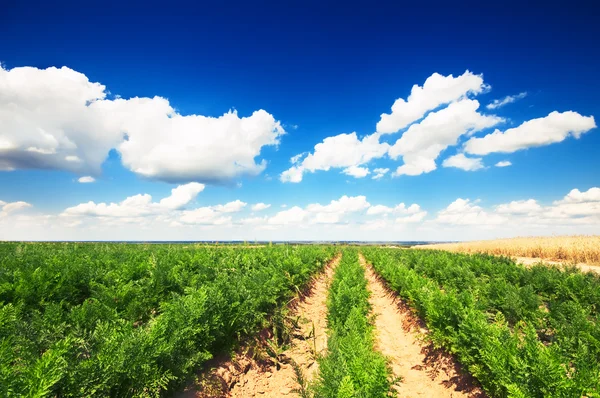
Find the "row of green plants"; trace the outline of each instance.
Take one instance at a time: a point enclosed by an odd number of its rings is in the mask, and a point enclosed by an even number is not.
[[[443,288],[470,289],[474,295],[478,308],[492,314],[501,312],[512,327],[519,321],[523,321],[535,328],[539,339],[547,345],[552,344],[554,350],[559,350],[565,364],[572,370],[569,375],[576,385],[596,387],[600,368],[600,316],[600,277],[594,273],[583,273],[574,267],[563,270],[557,266],[537,265],[530,268],[515,264],[511,259],[482,255],[466,255],[438,252],[434,257],[407,252],[402,254],[406,265],[434,280]],[[460,263],[461,267],[456,267],[455,263]]]
[[[597,276],[582,273],[575,269],[563,270],[539,265],[528,269],[508,259],[484,255],[465,255],[439,251],[367,249],[363,252],[376,270],[417,312],[427,322],[432,342],[455,354],[492,397],[561,397],[600,396],[600,322],[597,303],[600,281]]]
[[[370,316],[369,293],[363,267],[359,263],[357,249],[348,248],[343,251],[343,255],[334,275],[328,297],[328,323],[329,333],[327,354],[319,359],[319,376],[314,389],[315,397],[333,398],[386,397],[392,396],[392,386],[394,382],[386,358],[374,348],[373,322]]]
[[[307,284],[313,274],[321,270],[334,254],[333,248],[322,246],[281,246],[260,248],[89,243],[1,243],[0,249],[0,396],[119,397],[168,395],[179,388],[199,367],[218,352],[230,349],[241,337],[253,334],[269,323],[269,317]]]

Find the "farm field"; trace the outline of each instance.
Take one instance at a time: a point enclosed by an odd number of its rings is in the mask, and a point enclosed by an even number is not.
[[[0,395],[49,397],[158,396],[213,397],[224,396],[378,397],[426,395],[444,397],[592,397],[600,394],[600,276],[571,268],[537,265],[525,267],[506,257],[427,250],[315,245],[288,245],[259,247],[161,244],[55,243],[0,243]]]
[[[524,237],[505,239],[471,241],[455,243],[429,244],[420,246],[416,248],[429,249],[437,249],[467,253],[484,253],[502,256],[527,258],[530,263],[535,259],[572,264],[582,263],[588,265],[600,266],[600,235],[583,235],[581,236]]]
[[[331,247],[315,246],[253,248],[164,245],[50,243],[1,243],[0,251],[0,396],[122,397],[139,396],[158,396],[177,389],[196,370],[216,353],[227,349],[241,336],[248,336],[265,327],[268,319],[299,290],[332,258],[334,252]]]

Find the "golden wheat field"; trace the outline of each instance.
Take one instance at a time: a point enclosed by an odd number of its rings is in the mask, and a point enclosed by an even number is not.
[[[528,237],[522,237],[503,239],[425,245],[417,247],[425,249],[438,249],[469,253],[484,253],[514,257],[529,257],[557,261],[600,265],[600,235],[579,235],[574,236]]]

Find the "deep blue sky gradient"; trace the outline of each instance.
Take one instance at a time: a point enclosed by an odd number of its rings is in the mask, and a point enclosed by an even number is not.
[[[515,126],[532,118],[545,116],[550,112],[571,110],[600,118],[599,7],[591,2],[493,2],[309,2],[24,2],[7,0],[0,6],[0,59],[7,68],[22,66],[67,66],[106,86],[111,93],[126,97],[159,95],[167,98],[183,114],[218,116],[235,107],[243,117],[258,109],[265,109],[283,123],[288,132],[278,148],[265,148],[261,156],[269,161],[266,172],[255,178],[243,179],[241,189],[235,185],[206,188],[197,201],[207,205],[233,200],[303,205],[337,199],[342,195],[366,195],[371,203],[415,202],[431,211],[441,209],[458,197],[479,198],[487,205],[532,197],[542,201],[556,200],[575,187],[584,190],[600,184],[600,134],[596,129],[579,139],[510,154],[485,156],[487,166],[508,158],[515,166],[471,172],[440,167],[441,160],[457,152],[452,146],[438,160],[438,169],[426,175],[379,180],[347,178],[337,170],[306,175],[301,184],[282,184],[277,176],[289,166],[289,157],[310,150],[325,137],[355,131],[361,136],[372,133],[381,114],[399,97],[406,98],[414,84],[421,84],[433,73],[459,75],[467,69],[483,74],[492,91],[476,98],[484,105],[495,99],[527,90],[527,98],[494,111]],[[145,180],[122,168],[115,153],[104,164],[103,177],[96,184],[76,184],[76,176],[66,172],[27,170],[0,173],[0,198],[5,201],[25,200],[44,210],[55,211],[86,201],[117,201],[138,193],[150,193],[157,199],[167,195],[173,185]],[[401,163],[383,159],[376,164],[394,169]]]

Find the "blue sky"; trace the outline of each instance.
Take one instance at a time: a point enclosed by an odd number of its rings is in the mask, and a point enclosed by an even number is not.
[[[110,3],[82,6],[79,2],[35,5],[14,2],[4,8],[0,20],[0,151],[0,239],[330,239],[453,240],[536,234],[600,233],[600,134],[595,127],[600,113],[597,45],[600,29],[595,21],[598,10],[587,3],[490,5],[351,3],[229,3],[225,5],[190,3]],[[379,123],[397,100],[408,103],[392,116],[397,121],[386,127]],[[267,209],[252,211],[257,202],[271,205]],[[509,98],[503,106],[487,108],[489,104]],[[95,182],[79,183],[80,177],[92,176]],[[376,169],[390,169],[376,180]],[[160,205],[160,200],[171,195],[172,203]],[[289,159],[304,154],[295,165]],[[367,136],[372,145],[359,144]],[[494,166],[508,160],[510,167]]]

